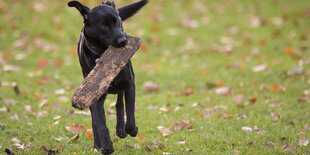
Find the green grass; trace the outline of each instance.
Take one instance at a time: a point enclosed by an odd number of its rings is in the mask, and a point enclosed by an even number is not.
[[[136,75],[136,107],[136,122],[139,129],[138,136],[147,138],[145,142],[140,138],[127,137],[114,142],[115,154],[146,154],[145,146],[160,141],[165,145],[164,149],[152,148],[150,154],[161,154],[167,152],[174,154],[232,154],[238,151],[242,154],[290,154],[295,152],[285,150],[283,145],[298,146],[299,140],[310,139],[310,131],[301,132],[305,125],[310,125],[310,102],[299,102],[305,91],[310,89],[310,65],[309,52],[310,38],[309,1],[275,0],[253,1],[231,0],[205,1],[206,0],[192,1],[179,0],[175,1],[157,0],[151,2],[136,15],[124,24],[125,31],[130,34],[142,37],[144,44],[149,48],[137,52],[132,60]],[[77,56],[73,54],[82,24],[82,18],[75,9],[66,7],[67,1],[32,1],[28,0],[12,1],[0,0],[0,56],[5,62],[0,61],[0,108],[4,107],[9,108],[9,112],[0,112],[0,123],[5,124],[0,126],[0,149],[10,148],[17,154],[37,154],[41,152],[38,148],[43,145],[50,149],[56,146],[64,146],[60,154],[100,154],[91,150],[93,145],[93,140],[87,138],[84,130],[76,142],[66,142],[74,135],[64,128],[74,123],[91,128],[90,116],[79,114],[70,115],[65,110],[74,110],[71,106],[70,98],[83,79]],[[174,131],[170,128],[177,120],[187,120],[195,129],[192,133],[186,129]],[[216,87],[209,87],[221,82],[224,87],[230,87],[233,91],[231,95],[219,95],[215,93]],[[150,93],[143,91],[143,84],[147,81],[153,81],[160,86],[159,91]],[[12,137],[23,140],[22,144],[33,143],[32,148],[21,150],[13,147]],[[179,23],[188,15],[198,23],[197,27],[192,29]],[[227,106],[226,110],[220,110],[208,117],[201,117],[200,113],[218,106]],[[303,68],[303,73],[286,77],[284,73],[298,66]],[[162,136],[156,126],[164,126],[172,131],[169,137]],[[108,119],[107,124],[114,139],[116,119]],[[238,107],[233,98],[238,94],[244,95],[243,108]],[[16,94],[11,86],[2,86],[6,82],[16,82],[22,94]],[[297,148],[296,154],[309,154],[310,144]],[[265,63],[267,67],[263,72],[253,72],[252,67]],[[115,96],[109,95],[105,105],[106,109],[117,100]],[[257,126],[260,131],[245,132],[240,129],[245,126],[252,127]],[[250,21],[253,17],[261,19],[262,25],[253,27]],[[4,71],[6,65],[20,66],[20,71]],[[43,68],[38,67],[37,62],[43,59],[48,59],[48,66]],[[41,3],[44,7],[42,12],[38,12],[32,7]],[[186,88],[193,90],[194,94],[187,96],[182,95]],[[272,121],[271,112],[277,113],[280,117],[278,121]],[[25,105],[32,105],[34,114],[25,111]],[[15,114],[28,117],[16,120],[10,119]],[[116,1],[117,7],[134,1]],[[93,7],[101,1],[87,1],[87,5]],[[44,117],[37,117],[39,111],[47,111],[48,115]],[[58,125],[52,125],[55,121],[54,116],[62,116]],[[18,47],[14,46],[15,41],[22,39],[23,46]],[[238,120],[235,114],[245,114],[247,118]],[[165,113],[158,109],[166,106],[172,110]],[[65,89],[65,94],[54,94],[57,89]],[[140,145],[140,149],[126,147],[126,145],[133,146],[136,142]],[[225,46],[231,46],[231,52],[221,51]],[[273,23],[277,17],[283,25],[278,26]],[[256,47],[259,51],[259,55],[252,55],[251,52]],[[8,99],[16,100],[16,105],[4,102]],[[39,107],[42,100],[47,100],[47,106]],[[58,68],[54,64],[57,59],[63,64]],[[238,65],[238,69],[228,69],[228,65]],[[285,54],[288,48],[293,48],[293,54]],[[274,149],[264,145],[269,142],[273,142]],[[278,91],[277,86],[284,86],[286,91]],[[231,118],[222,117],[223,113],[232,114]],[[32,77],[27,75],[34,72],[42,73]],[[157,109],[149,110],[150,105],[158,105]],[[269,106],[274,101],[281,103],[276,106]],[[251,98],[257,98],[255,104],[249,102]],[[236,34],[231,33],[232,27],[237,28]],[[61,104],[61,109],[55,108],[54,104]],[[248,146],[249,142],[254,142],[256,146]],[[181,150],[186,148],[192,149],[191,152]],[[59,142],[53,138],[65,138]],[[47,82],[42,82],[42,78],[48,78]],[[206,98],[210,98],[210,104],[206,103]],[[185,144],[176,144],[180,141],[185,141]],[[281,137],[287,138],[283,143]],[[173,110],[179,106],[178,112]],[[67,97],[67,101],[60,98]],[[195,102],[198,106],[192,107]]]

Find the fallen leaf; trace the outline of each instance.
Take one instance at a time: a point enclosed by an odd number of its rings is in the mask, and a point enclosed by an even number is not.
[[[48,115],[48,112],[46,111],[42,111],[38,112],[37,116],[39,117],[43,117]]]
[[[283,146],[284,150],[294,152],[296,152],[298,148],[297,146],[290,146],[287,144],[286,144]]]
[[[162,136],[167,137],[170,135],[171,131],[167,128],[163,126],[158,126],[157,128],[162,134]]]
[[[278,121],[280,117],[281,116],[276,113],[272,112],[270,113],[272,121],[276,122],[277,121]]]
[[[234,116],[232,114],[228,113],[222,113],[222,115],[221,116],[225,118],[232,118]]]
[[[135,142],[134,145],[135,150],[136,149],[140,149],[141,148],[138,142]]]
[[[244,99],[244,95],[238,94],[233,97],[233,101],[238,102],[236,103],[241,103]]]
[[[178,141],[177,144],[183,145],[187,142],[184,141]]]
[[[253,72],[261,72],[265,70],[266,70],[267,66],[266,64],[262,64],[260,65],[254,66],[252,69]]]
[[[64,146],[62,145],[58,145],[56,146],[51,150],[59,151],[64,149]]]
[[[250,127],[245,126],[241,128],[242,130],[248,132],[252,132],[252,128]]]
[[[268,142],[264,145],[267,147],[274,148],[274,144],[272,142]]]
[[[253,97],[249,99],[250,103],[254,104],[255,103],[257,102],[257,98],[255,97]]]
[[[43,145],[42,144],[39,148],[39,150],[40,150],[44,153],[49,155],[53,154],[57,154],[58,152],[58,150],[49,150]]]
[[[84,130],[84,127],[76,124],[71,125],[73,126],[67,127],[65,128],[72,133],[77,135]]]
[[[78,140],[79,138],[79,134],[78,134],[74,136],[69,140],[69,142],[73,142]]]
[[[282,142],[286,141],[288,139],[285,137],[281,137],[280,140]]]
[[[215,93],[219,95],[231,95],[232,93],[232,88],[226,87],[220,87],[222,88],[217,88],[215,89]]]
[[[172,126],[172,130],[177,131],[175,130],[180,130],[188,126],[188,122],[183,120],[179,120],[179,121],[174,122]]]
[[[48,67],[49,63],[48,59],[42,58],[43,59],[39,59],[37,62],[37,67],[40,68],[44,68]]]
[[[189,96],[195,94],[195,92],[190,88],[185,88],[182,93],[183,96]]]
[[[147,151],[145,152],[151,152],[151,150],[146,144],[143,148],[145,148],[143,149]]]
[[[189,148],[184,148],[186,149],[181,149],[181,151],[187,151],[191,152],[193,150]]]
[[[24,107],[26,112],[33,113],[34,112],[32,107],[33,106],[27,105]]]
[[[298,144],[300,146],[307,146],[309,144],[309,140],[300,140]]]
[[[86,137],[92,139],[94,139],[93,134],[93,130],[91,129],[87,129],[86,132]]]
[[[0,112],[9,112],[11,110],[7,109],[9,108],[3,107],[1,109],[0,107]]]
[[[246,145],[248,146],[256,146],[255,142],[251,142]]]

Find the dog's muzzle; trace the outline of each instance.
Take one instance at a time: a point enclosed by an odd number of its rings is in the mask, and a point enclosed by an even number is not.
[[[123,37],[118,38],[116,42],[118,47],[123,47],[127,45],[127,41],[128,42],[126,37],[125,36]]]

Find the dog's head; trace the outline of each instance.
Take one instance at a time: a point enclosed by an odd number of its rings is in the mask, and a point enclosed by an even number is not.
[[[70,1],[68,4],[69,7],[74,7],[80,12],[83,17],[84,21],[84,33],[86,37],[92,44],[97,45],[105,46],[106,47],[110,45],[114,47],[124,47],[127,43],[127,39],[123,30],[122,21],[130,17],[138,11],[142,7],[149,1],[145,0],[141,0],[141,1],[116,9],[115,5],[113,1],[106,1],[101,3],[103,4],[93,7],[95,8],[90,9],[86,6],[77,1]]]

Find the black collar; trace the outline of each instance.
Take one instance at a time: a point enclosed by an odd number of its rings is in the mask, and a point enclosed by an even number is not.
[[[83,39],[85,44],[87,47],[88,48],[93,52],[97,54],[101,54],[105,52],[106,51],[93,45],[87,40],[84,30],[84,27],[82,30],[82,39]]]

